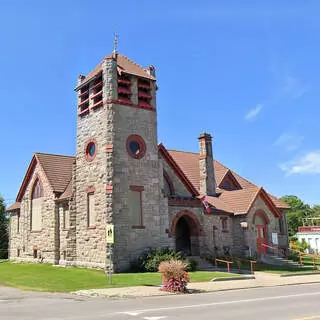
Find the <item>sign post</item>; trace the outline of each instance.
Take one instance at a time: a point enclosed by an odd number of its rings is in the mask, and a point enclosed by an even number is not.
[[[109,244],[110,255],[109,256],[109,269],[108,274],[109,284],[112,284],[112,256],[113,252],[114,236],[114,225],[112,224],[107,224],[106,229],[106,243]]]

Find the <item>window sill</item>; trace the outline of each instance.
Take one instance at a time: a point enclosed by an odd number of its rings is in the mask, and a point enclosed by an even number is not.
[[[63,228],[62,231],[69,231],[71,229],[67,228]]]
[[[87,229],[96,229],[96,226],[88,226]]]
[[[41,230],[30,230],[31,233],[40,233],[43,231]]]
[[[132,226],[132,229],[145,229],[145,226],[141,225],[136,225]]]

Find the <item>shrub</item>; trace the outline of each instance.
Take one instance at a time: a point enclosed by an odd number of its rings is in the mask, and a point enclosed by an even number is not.
[[[184,260],[184,255],[180,252],[176,252],[173,250],[167,247],[162,248],[148,249],[145,253],[141,254],[137,261],[136,261],[131,264],[135,271],[148,272],[154,272],[158,271],[159,266],[162,261],[168,261],[172,259],[179,260]]]
[[[164,261],[160,263],[158,271],[162,274],[163,280],[162,290],[173,292],[186,292],[187,283],[190,281],[189,275],[187,274],[186,269],[188,265],[184,261],[171,259],[170,261]]]
[[[195,271],[197,267],[198,263],[198,262],[192,259],[184,259],[186,260],[182,260],[187,264],[186,271],[188,272]]]

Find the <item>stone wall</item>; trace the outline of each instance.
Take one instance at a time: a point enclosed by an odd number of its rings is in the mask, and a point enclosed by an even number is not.
[[[106,189],[108,185],[112,185],[113,171],[112,154],[107,153],[107,145],[112,145],[114,140],[114,105],[110,103],[105,103],[103,107],[93,110],[85,116],[78,116],[77,123],[77,138],[76,159],[75,182],[76,231],[76,264],[82,266],[105,268],[107,259],[106,228],[106,223],[112,223],[112,198],[106,195]],[[113,59],[107,59],[103,64],[103,101],[108,101],[116,98],[116,65]],[[96,215],[96,221],[94,226],[88,226],[88,193],[94,193],[94,207]],[[96,155],[94,159],[89,162],[85,157],[85,146],[90,140],[94,141],[96,146]],[[88,94],[91,95],[91,88]]]
[[[189,207],[179,206],[181,207],[173,206],[169,206],[169,212],[170,230],[173,235],[173,247],[175,247],[175,230],[173,230],[173,221],[175,220],[176,216],[184,212],[185,213],[191,212],[196,218],[200,225],[200,235],[198,236],[198,240],[192,239],[190,241],[198,241],[199,250],[193,250],[192,255],[212,254],[223,255],[225,249],[229,248],[231,254],[233,247],[233,223],[232,218],[228,218],[228,230],[222,230],[222,225],[221,218],[225,218],[227,216],[222,216],[215,214],[203,214],[203,207]]]
[[[115,261],[117,270],[123,270],[129,268],[130,261],[135,260],[142,251],[149,247],[156,247],[166,243],[168,236],[165,232],[166,226],[160,215],[160,199],[164,197],[161,192],[159,172],[159,162],[157,140],[157,121],[155,112],[121,105],[115,105],[115,127],[114,158],[113,201],[115,232]],[[129,201],[130,187],[135,186],[143,187],[142,196],[142,215],[143,223],[139,226],[135,226],[130,215]],[[127,138],[132,134],[138,135],[145,141],[146,147],[146,154],[140,159],[133,158],[127,153],[126,144]]]
[[[246,239],[246,243],[251,249],[252,254],[257,254],[257,238],[256,229],[254,225],[253,219],[255,212],[262,209],[267,216],[270,223],[267,225],[267,240],[268,244],[272,244],[272,233],[280,233],[279,218],[274,216],[274,214],[270,211],[269,207],[265,204],[264,200],[259,196],[255,201],[247,215],[248,228],[245,232]]]
[[[52,263],[56,262],[55,232],[56,228],[55,222],[55,209],[56,205],[54,199],[54,194],[40,166],[37,163],[27,186],[21,202],[19,233],[17,227],[18,218],[17,214],[12,215],[10,222],[10,259],[22,261],[39,261],[33,258],[35,249],[38,250],[38,255],[42,255],[43,262]],[[41,211],[41,222],[42,228],[38,231],[31,231],[31,196],[33,185],[37,178],[39,178],[41,182],[43,190],[43,197]],[[18,258],[18,249],[20,255]]]

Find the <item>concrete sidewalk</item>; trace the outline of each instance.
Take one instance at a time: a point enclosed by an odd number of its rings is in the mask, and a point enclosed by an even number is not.
[[[314,283],[320,282],[320,274],[300,275],[288,277],[280,277],[280,274],[276,274],[260,272],[254,272],[255,279],[235,280],[212,282],[189,283],[187,288],[193,292],[209,292],[242,289],[290,285]],[[172,293],[161,291],[159,287],[155,286],[139,286],[135,287],[112,288],[104,289],[81,290],[72,293],[81,296],[88,296],[113,297],[122,298],[145,297],[149,296],[172,295]]]

